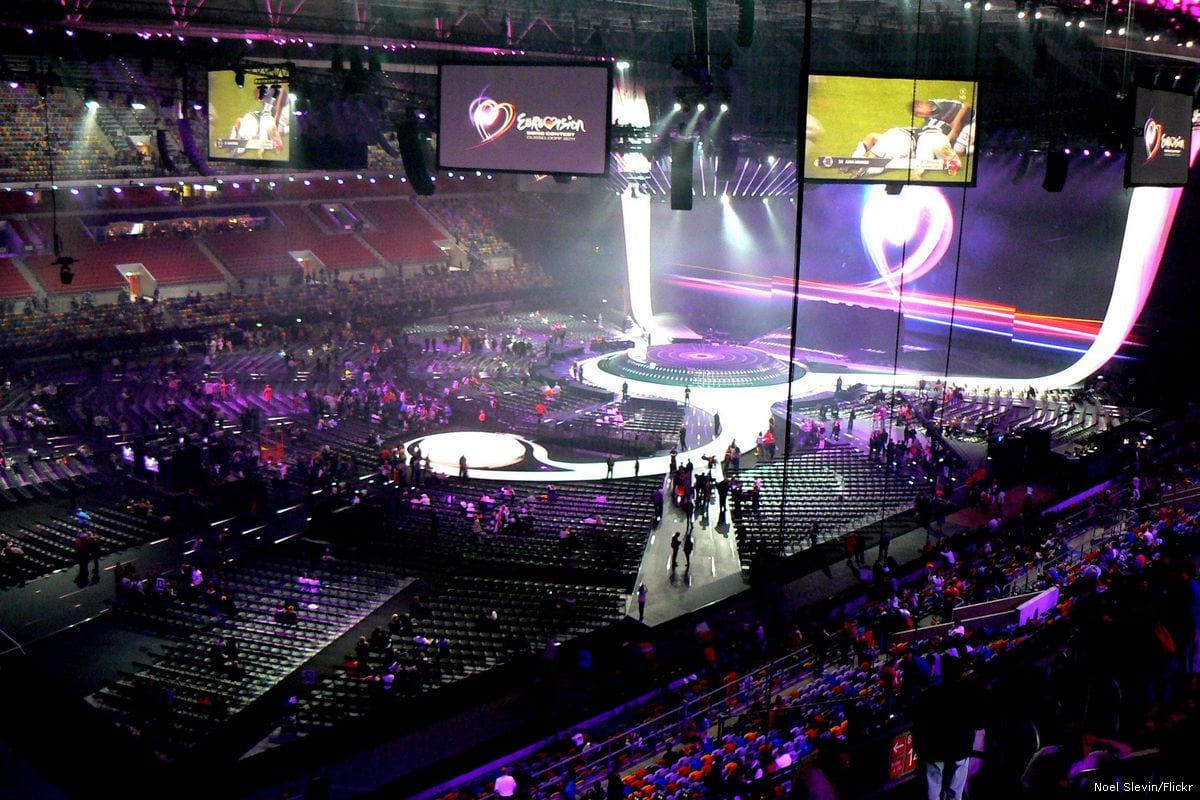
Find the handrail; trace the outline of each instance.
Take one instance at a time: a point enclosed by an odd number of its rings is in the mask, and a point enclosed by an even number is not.
[[[643,748],[648,748],[676,728],[682,729],[689,719],[715,712],[718,721],[737,716],[733,706],[744,704],[738,696],[746,691],[754,697],[761,691],[762,679],[788,681],[793,673],[798,676],[805,662],[813,653],[812,645],[806,646],[776,658],[754,670],[729,681],[658,716],[610,737],[578,754],[559,760],[533,773],[530,783],[536,791],[550,787],[551,776],[558,776],[569,763],[585,769],[612,762],[625,754],[634,755]],[[1112,514],[1100,519],[1090,516],[1096,505],[1082,500],[1078,511],[1060,520],[1059,527],[1082,534],[1089,525],[1094,531],[1083,550],[1073,549],[1035,565],[1028,565],[1023,573],[1005,585],[1005,595],[1027,592],[1036,575],[1050,567],[1082,560],[1096,542],[1112,535],[1138,510],[1116,506]],[[1195,487],[1186,496],[1200,500],[1200,487]],[[492,800],[499,796],[490,791],[480,800]],[[597,780],[603,779],[601,770],[600,777],[576,789],[582,791]],[[1168,501],[1164,500],[1143,508],[1155,508]],[[1016,588],[1023,578],[1026,584],[1019,593]],[[800,707],[806,704],[788,704],[780,708]],[[738,688],[748,680],[749,684],[745,690]],[[1127,491],[1118,495],[1119,500],[1127,496]]]

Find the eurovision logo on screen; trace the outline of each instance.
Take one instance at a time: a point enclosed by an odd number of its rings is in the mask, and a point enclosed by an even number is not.
[[[498,101],[486,95],[486,88],[469,104],[468,113],[471,122],[480,138],[480,142],[471,148],[474,149],[497,141],[514,129],[527,140],[538,141],[575,141],[578,134],[588,132],[585,120],[569,115],[564,116],[528,114],[517,110],[513,103]]]
[[[1182,156],[1186,148],[1186,136],[1166,131],[1163,123],[1156,120],[1152,117],[1148,117],[1144,126],[1143,134],[1147,155],[1145,162],[1149,163],[1161,155],[1165,158],[1178,158]]]

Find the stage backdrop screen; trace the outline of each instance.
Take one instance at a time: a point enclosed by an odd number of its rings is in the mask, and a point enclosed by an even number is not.
[[[262,84],[252,75],[244,75],[243,86],[238,86],[234,70],[208,72],[208,158],[215,159],[284,163],[291,159],[292,112],[288,82],[280,80]]]
[[[1126,186],[1185,186],[1188,181],[1192,126],[1192,94],[1142,88],[1138,88],[1135,96],[1133,141],[1126,163]]]
[[[439,75],[440,93],[439,110],[438,163],[442,169],[480,169],[496,171],[586,175],[596,176],[606,174],[611,76],[607,66],[475,65],[442,65]]]
[[[974,185],[976,165],[975,148],[977,84],[972,81],[825,75],[812,75],[809,81],[804,168],[805,179],[844,182],[909,183]]]

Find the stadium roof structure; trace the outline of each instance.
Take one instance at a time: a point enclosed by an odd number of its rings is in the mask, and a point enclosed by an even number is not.
[[[437,0],[32,0],[0,7],[0,73],[20,71],[20,56],[165,58],[194,68],[232,66],[244,60],[276,60],[297,63],[310,81],[327,79],[331,64],[344,61],[350,72],[426,77],[400,80],[396,105],[433,104],[432,71],[436,64],[455,59],[541,59],[630,61],[655,110],[696,83],[730,101],[732,128],[743,136],[795,140],[806,3],[745,0],[605,0],[601,2],[465,0],[451,4]],[[1134,83],[1191,91],[1200,86],[1199,5],[1187,0],[1167,4],[1136,0],[1068,0],[1043,4],[1018,0],[812,0],[811,69],[820,72],[866,71],[874,74],[977,77],[983,82],[987,145],[999,149],[1038,150],[1060,141],[1115,147],[1124,133],[1125,99]],[[698,62],[712,79],[694,79]]]

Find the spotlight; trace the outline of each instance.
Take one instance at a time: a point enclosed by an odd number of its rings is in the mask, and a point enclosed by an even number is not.
[[[673,111],[677,112],[681,111],[683,107],[680,101],[676,101],[673,105]]]
[[[697,104],[697,111],[702,112],[706,109],[706,104],[702,102]]]
[[[622,71],[628,69],[630,66],[630,62],[623,60],[616,62],[617,69]]]
[[[722,103],[720,106],[720,111],[723,112],[727,112],[729,109],[729,105],[726,103]]]

